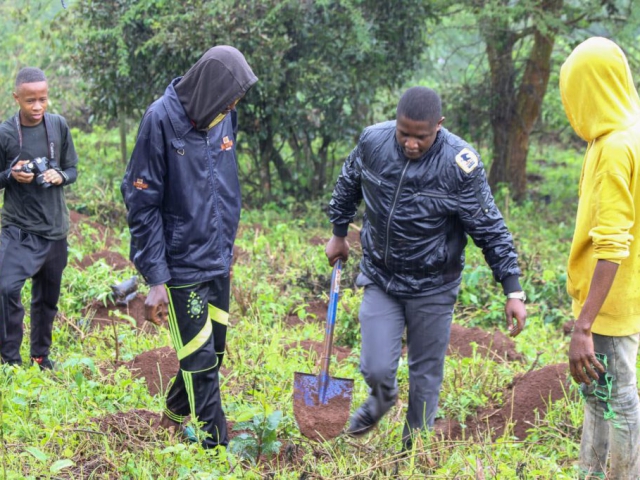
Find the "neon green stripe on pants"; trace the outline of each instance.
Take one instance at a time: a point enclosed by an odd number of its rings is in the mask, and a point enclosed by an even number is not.
[[[229,313],[214,306],[208,303],[208,310],[209,318],[214,321],[223,325],[228,325]]]

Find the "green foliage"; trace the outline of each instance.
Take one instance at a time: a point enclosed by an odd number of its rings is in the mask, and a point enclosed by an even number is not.
[[[40,0],[16,0],[16,1],[0,3],[0,29],[2,33],[0,40],[3,54],[0,58],[0,119],[4,120],[18,110],[12,95],[16,75],[22,67],[31,66],[39,67],[47,74],[50,88],[50,102],[49,107],[51,111],[66,114],[72,112],[71,125],[79,113],[82,105],[81,99],[76,96],[80,82],[72,68],[64,59],[65,53],[72,49],[68,37],[59,33],[56,26],[57,22],[66,22],[66,16],[60,1]]]
[[[149,350],[171,344],[167,328],[152,334],[134,329],[126,320],[113,329],[98,330],[87,323],[84,308],[95,300],[104,301],[116,276],[130,277],[131,271],[115,273],[101,261],[82,271],[72,261],[65,271],[52,355],[60,367],[54,372],[40,372],[36,367],[2,368],[0,374],[0,464],[3,478],[302,478],[391,478],[395,472],[402,478],[574,478],[582,413],[581,404],[568,399],[556,402],[526,442],[514,442],[508,430],[496,443],[487,437],[450,442],[425,433],[416,449],[402,461],[397,455],[408,388],[406,357],[401,357],[399,368],[400,403],[380,422],[377,433],[360,442],[341,438],[317,446],[301,437],[294,420],[291,396],[294,371],[318,372],[318,355],[302,345],[322,342],[324,325],[309,312],[312,302],[326,301],[331,272],[323,250],[330,233],[323,202],[302,202],[295,193],[310,189],[316,174],[305,155],[320,152],[329,124],[303,138],[308,125],[336,122],[343,129],[327,159],[343,157],[354,142],[352,136],[368,121],[392,114],[395,92],[359,92],[378,82],[362,65],[368,55],[384,56],[389,70],[400,72],[393,49],[402,50],[391,38],[382,49],[372,41],[376,23],[355,7],[376,2],[342,2],[334,14],[335,2],[249,2],[227,12],[225,2],[144,2],[92,2],[100,14],[113,6],[127,10],[122,28],[126,38],[155,34],[135,52],[112,49],[117,75],[136,76],[137,58],[157,56],[159,67],[182,73],[202,52],[192,45],[206,45],[209,37],[243,41],[263,84],[240,105],[241,124],[253,129],[251,141],[263,141],[264,125],[250,122],[261,113],[279,121],[273,141],[289,169],[297,172],[288,195],[279,173],[270,170],[273,200],[243,213],[232,283],[233,299],[227,351],[221,372],[221,389],[228,420],[243,430],[227,451],[210,452],[147,428],[137,436],[99,429],[99,421],[112,415],[147,409],[159,416],[164,404],[161,395],[151,396],[144,382],[118,366]],[[566,362],[567,340],[559,327],[571,317],[565,268],[573,228],[583,144],[576,144],[576,151],[563,152],[547,140],[529,152],[529,196],[515,205],[506,186],[496,190],[496,199],[517,242],[529,304],[527,329],[513,341],[525,361],[497,364],[476,353],[470,358],[447,357],[440,417],[463,419],[485,406],[503,403],[502,390],[515,375],[534,367]],[[67,191],[71,207],[91,216],[70,241],[70,260],[79,260],[106,247],[128,255],[128,240],[119,188],[124,166],[118,160],[118,134],[97,127],[90,135],[74,129],[73,136],[81,159],[79,181]],[[0,62],[10,112],[10,87],[19,63],[61,67],[58,44],[70,14],[53,1],[1,5],[4,55]],[[504,331],[503,296],[479,250],[470,244],[455,323]],[[345,267],[336,328],[336,344],[354,347],[348,360],[332,362],[331,375],[355,380],[352,410],[369,394],[358,370],[359,331],[357,313],[362,292],[353,285],[359,257],[355,251]],[[482,106],[485,93],[452,89],[464,77],[441,77],[445,97],[451,106],[457,95],[463,96],[450,121],[467,121],[470,135],[486,137],[478,123],[488,117],[478,112],[464,120],[465,109]],[[265,166],[254,153],[273,154],[244,140],[242,162],[247,204],[259,203]],[[442,59],[470,66],[469,76],[477,79],[482,70],[459,51],[454,36],[445,41],[436,36],[440,30],[425,31],[442,54],[426,65],[440,79]],[[342,51],[351,53],[347,67],[359,73],[353,87],[328,86],[324,94],[316,93],[326,80],[350,82],[355,72],[342,73],[331,61],[342,62]],[[552,99],[539,127],[553,125],[553,135],[564,126],[558,98]],[[64,70],[52,69],[51,82],[61,81],[77,103],[86,103]],[[147,90],[139,95],[157,96],[169,77],[158,75],[144,79]],[[311,41],[329,35],[328,19],[336,19],[335,42],[324,52]],[[309,9],[301,25],[278,24],[279,16],[290,23],[303,8]],[[298,43],[320,59],[294,57]],[[348,119],[322,115],[314,109],[327,106]],[[298,154],[292,139],[299,139],[306,159],[295,165]],[[105,22],[106,40],[113,40],[120,31]],[[46,22],[55,11],[62,14],[49,30]],[[558,47],[566,51],[577,38],[565,38]],[[56,83],[54,108],[63,106]],[[27,282],[22,299],[28,305],[31,285]],[[287,324],[291,314],[304,320],[292,326]],[[26,312],[25,339],[30,336],[30,318]],[[395,13],[419,17],[414,8]],[[379,3],[377,15],[394,5]],[[28,342],[24,342],[21,354],[28,359]],[[76,54],[76,47],[66,47],[65,55]],[[340,162],[327,169],[330,179]],[[94,224],[110,227],[104,235]],[[220,24],[212,22],[212,13],[219,14]],[[141,32],[125,30],[136,25]]]
[[[270,457],[279,453],[282,443],[277,440],[277,430],[282,418],[282,411],[275,411],[268,415],[261,413],[256,414],[250,421],[239,421],[232,429],[236,431],[246,431],[236,436],[230,446],[231,452],[240,457],[250,461],[254,465],[259,462],[262,455]]]
[[[243,52],[260,80],[250,91],[239,107],[241,113],[242,149],[246,154],[241,163],[244,186],[254,204],[279,198],[277,192],[304,198],[318,198],[336,175],[343,143],[352,141],[365,123],[371,121],[376,94],[400,86],[404,76],[410,74],[424,45],[423,26],[416,18],[427,19],[433,14],[428,2],[405,0],[391,4],[379,0],[312,2],[262,0],[251,2],[225,1],[167,2],[162,0],[102,2],[87,0],[73,4],[73,21],[68,24],[69,33],[80,47],[72,58],[89,85],[88,98],[95,115],[108,118],[137,115],[162,92],[171,79],[183,74],[208,47],[220,44],[233,45]],[[192,45],[205,45],[200,50]]]
[[[485,437],[449,443],[425,432],[413,453],[403,461],[396,456],[408,390],[406,357],[401,357],[398,377],[401,403],[380,421],[378,434],[366,438],[366,445],[342,438],[316,445],[302,439],[295,423],[291,398],[294,372],[318,373],[319,356],[304,345],[323,341],[324,323],[310,315],[310,304],[327,301],[331,270],[323,251],[331,231],[320,203],[293,203],[243,211],[233,271],[233,298],[227,350],[221,371],[221,389],[226,413],[235,436],[228,449],[211,452],[147,428],[132,436],[122,431],[103,432],[98,426],[101,419],[141,409],[159,414],[164,404],[161,395],[150,396],[145,383],[118,365],[145,351],[169,345],[169,331],[162,326],[155,335],[137,330],[124,319],[117,327],[100,330],[83,324],[84,306],[109,294],[109,285],[132,274],[131,270],[115,274],[101,261],[82,271],[71,263],[64,273],[65,292],[60,301],[60,318],[54,329],[53,357],[60,366],[55,372],[41,372],[36,368],[6,368],[0,374],[0,433],[4,448],[0,458],[8,478],[88,477],[105,478],[263,478],[267,475],[296,479],[308,471],[321,478],[389,478],[396,468],[399,476],[419,478],[453,475],[472,478],[480,467],[504,478],[517,478],[518,471],[544,478],[572,478],[581,416],[580,406],[570,401],[553,404],[532,442],[512,442],[507,431],[496,443]],[[447,357],[439,416],[463,420],[488,405],[502,405],[502,392],[516,374],[525,372],[534,362],[541,366],[565,361],[567,341],[557,327],[569,317],[563,272],[573,220],[567,205],[574,205],[581,154],[559,152],[546,146],[535,154],[535,173],[545,178],[536,184],[531,200],[520,205],[510,203],[507,189],[496,192],[496,200],[508,219],[522,255],[525,287],[530,298],[528,328],[514,341],[525,362],[497,363],[476,352],[471,358]],[[504,299],[477,247],[470,245],[455,322],[504,330],[502,311]],[[358,370],[359,338],[357,315],[362,292],[353,285],[359,257],[356,247],[344,268],[336,328],[336,344],[353,348],[348,360],[331,362],[332,376],[355,379],[352,410],[369,394]],[[127,233],[114,228],[108,240],[91,223],[83,223],[70,241],[71,256],[77,260],[106,247],[127,253]],[[81,151],[112,152],[107,132],[88,135],[76,134]],[[90,185],[81,183],[73,196],[93,204]],[[112,173],[115,182],[118,168],[106,162],[102,182]],[[288,325],[289,315],[298,315],[303,321]],[[29,346],[25,343],[21,352],[26,359]],[[101,209],[96,209],[90,219],[95,222]],[[27,315],[25,337],[31,333]]]

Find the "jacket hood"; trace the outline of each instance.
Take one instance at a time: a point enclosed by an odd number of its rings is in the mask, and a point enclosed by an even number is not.
[[[640,102],[626,57],[621,48],[613,42],[603,37],[592,37],[577,46],[562,65],[560,73],[560,90],[563,104],[568,118],[575,132],[583,139],[588,142],[614,131],[625,128],[636,122],[640,113]]]
[[[241,52],[230,46],[217,46],[210,49],[192,66],[175,87],[176,93],[188,116],[195,124],[196,130],[205,130],[216,117],[225,111],[226,107],[243,96],[249,89],[258,80]]]

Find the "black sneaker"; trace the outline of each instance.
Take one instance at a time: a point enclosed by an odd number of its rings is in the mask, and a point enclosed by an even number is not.
[[[364,405],[363,405],[351,416],[350,424],[345,433],[350,436],[355,437],[360,437],[368,433],[376,427],[377,421],[373,419]]]
[[[41,356],[39,357],[32,357],[32,364],[38,364],[41,370],[53,370],[55,365],[55,363],[51,360],[50,360],[48,356]]]

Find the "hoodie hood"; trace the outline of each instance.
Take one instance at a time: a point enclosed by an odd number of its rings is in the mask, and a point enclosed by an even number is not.
[[[640,102],[626,57],[620,47],[613,42],[603,37],[592,37],[577,46],[562,65],[560,73],[560,90],[563,104],[568,118],[575,132],[583,139],[588,142],[617,130],[624,129],[636,122],[640,113]]]
[[[180,102],[183,106],[187,115],[194,124],[197,130],[205,130],[218,115],[225,112],[226,108],[235,101],[241,98],[258,79],[254,74],[241,52],[230,46],[217,46],[210,49],[192,66],[175,87]]]

